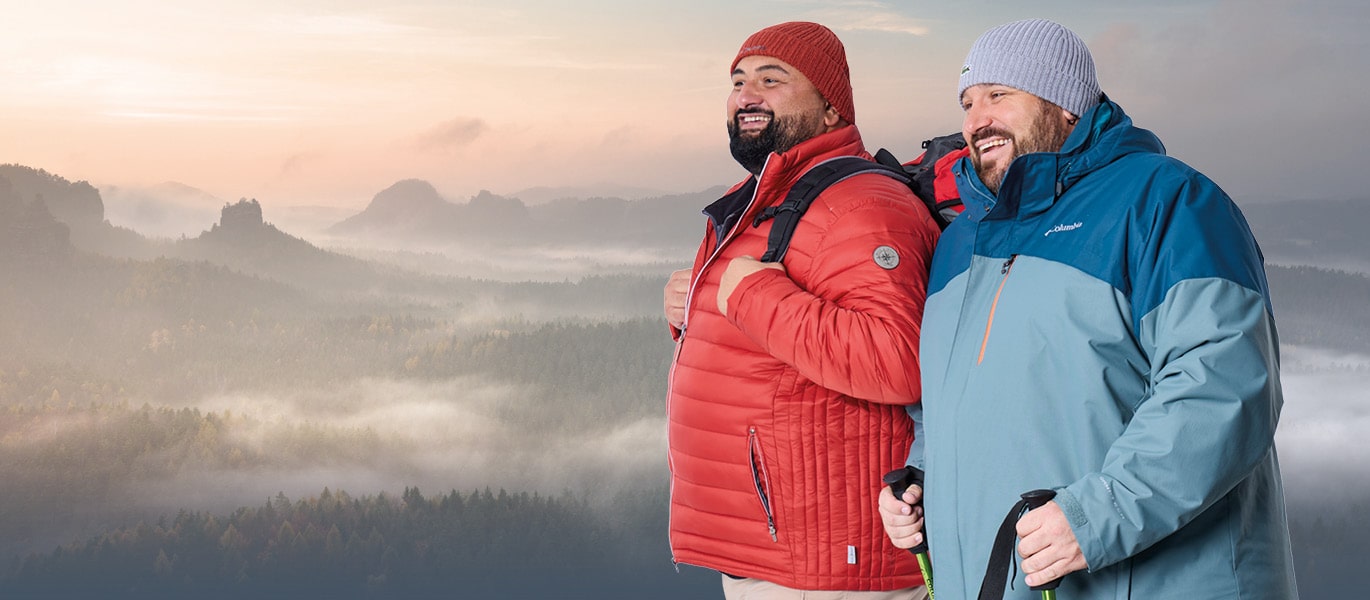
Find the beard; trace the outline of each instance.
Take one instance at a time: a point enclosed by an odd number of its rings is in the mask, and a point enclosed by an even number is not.
[[[773,112],[767,111],[752,110],[738,112],[727,124],[730,150],[735,160],[748,171],[755,175],[759,175],[770,153],[782,153],[805,141],[814,137],[822,130],[822,114],[810,117],[803,115],[777,117]],[[758,133],[741,134],[739,120],[745,114],[767,114],[771,116],[771,122]]]
[[[1072,131],[1072,127],[1061,118],[1059,108],[1047,102],[1042,102],[1041,110],[1021,135],[1015,135],[1004,129],[988,128],[977,132],[971,145],[972,149],[970,156],[973,165],[981,180],[991,192],[997,195],[1005,175],[1011,163],[1018,157],[1026,154],[1038,152],[1058,152]],[[1013,154],[1006,159],[1002,158],[992,165],[986,165],[981,161],[980,152],[975,149],[975,143],[983,139],[997,136],[1011,140]]]

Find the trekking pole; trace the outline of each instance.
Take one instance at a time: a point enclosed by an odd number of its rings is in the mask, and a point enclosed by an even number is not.
[[[1055,490],[1039,489],[1021,494],[1020,499],[1007,514],[996,535],[991,550],[985,576],[977,600],[1003,600],[1005,585],[1009,577],[1009,566],[1016,566],[1013,556],[1014,542],[1016,538],[1016,522],[1025,512],[1041,507],[1054,498],[1056,494]],[[1042,600],[1056,600],[1056,588],[1061,584],[1061,577],[1047,583],[1029,587],[1034,591],[1040,591]]]
[[[899,468],[886,474],[883,478],[884,483],[890,487],[895,498],[901,500],[910,485],[917,485],[922,488],[924,480],[924,471],[910,465]],[[923,542],[909,549],[916,559],[928,592],[928,600],[934,599],[932,568],[928,552],[929,548],[927,540],[926,523],[926,512],[924,516]]]
[[[1028,511],[1041,507],[1054,498],[1056,494],[1055,490],[1043,489],[1039,489],[1022,494],[1021,497],[1025,503]],[[1056,589],[1060,584],[1063,578],[1058,578],[1044,584],[1029,587],[1035,591],[1040,591],[1042,600],[1056,600]]]

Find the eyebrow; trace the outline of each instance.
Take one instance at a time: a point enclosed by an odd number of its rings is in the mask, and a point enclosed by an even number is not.
[[[770,70],[778,71],[789,76],[789,72],[778,64],[767,64],[756,68],[757,73]],[[746,73],[740,68],[735,68],[732,73],[734,76]]]

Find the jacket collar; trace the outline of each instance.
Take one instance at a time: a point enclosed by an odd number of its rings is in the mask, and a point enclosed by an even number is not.
[[[741,210],[739,204],[746,207],[744,218],[749,220],[753,213],[767,206],[781,202],[790,188],[812,167],[832,158],[856,155],[870,159],[856,125],[849,125],[839,129],[816,136],[797,145],[784,153],[771,153],[768,158],[759,176],[750,176],[733,186],[723,197],[706,207],[703,212],[717,224],[729,221],[728,214]],[[741,203],[739,196],[746,194],[746,203]]]
[[[1101,103],[1081,116],[1081,126],[1077,126],[1057,153],[1034,153],[1021,156],[1013,161],[1006,172],[997,197],[988,190],[975,171],[968,157],[962,158],[952,167],[966,208],[965,215],[976,221],[983,219],[1011,219],[1031,216],[1049,209],[1059,197],[1082,178],[1127,154],[1136,152],[1165,153],[1164,147],[1156,136],[1149,131],[1135,127],[1120,106],[1105,97]]]
[[[816,136],[797,145],[784,153],[771,153],[758,179],[758,186],[762,193],[772,190],[781,190],[781,196],[792,186],[812,167],[826,160],[837,157],[854,155],[870,157],[866,152],[859,132],[853,124]]]

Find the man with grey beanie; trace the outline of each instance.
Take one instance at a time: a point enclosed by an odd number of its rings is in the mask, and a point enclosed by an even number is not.
[[[915,436],[909,463],[926,470],[925,489],[915,485],[899,499],[883,489],[879,513],[895,546],[911,547],[923,541],[924,508],[938,600],[997,597],[1034,598],[1033,588],[1059,580],[1061,598],[1199,598],[1284,599],[1297,597],[1274,435],[1282,403],[1277,338],[1261,254],[1239,209],[1214,182],[1166,153],[1155,134],[1134,126],[1121,107],[1102,94],[1089,50],[1075,33],[1049,20],[1026,20],[995,27],[976,40],[961,70],[958,93],[970,155],[953,168],[966,210],[940,237],[932,264],[920,344],[923,402],[909,408],[915,422],[927,426]],[[1016,558],[1024,576],[1012,586],[1007,566]],[[1033,490],[1040,503],[1014,503]]]

